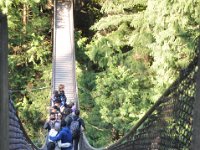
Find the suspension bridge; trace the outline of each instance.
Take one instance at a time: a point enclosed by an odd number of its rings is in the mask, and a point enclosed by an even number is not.
[[[103,148],[95,148],[90,145],[85,135],[83,134],[80,140],[79,147],[80,150],[146,150],[190,150],[188,149],[199,150],[200,144],[200,132],[199,128],[200,124],[200,112],[199,108],[200,104],[200,72],[199,68],[200,64],[199,46],[196,50],[196,55],[193,60],[188,66],[188,67],[180,71],[180,76],[163,94],[157,101],[124,137],[117,141],[113,144]],[[64,84],[67,90],[66,95],[70,101],[72,101],[79,105],[78,100],[78,90],[76,82],[75,63],[74,31],[73,11],[74,7],[71,0],[62,1],[56,0],[54,2],[54,31],[53,52],[52,85],[52,92],[60,83]],[[12,101],[9,100],[8,81],[8,64],[7,60],[8,50],[8,38],[7,19],[5,15],[0,14],[0,72],[3,73],[0,77],[0,117],[2,121],[0,123],[0,129],[2,129],[0,139],[0,150],[45,150],[46,146],[45,145],[41,148],[36,147],[30,139],[25,131],[21,122],[17,114]]]

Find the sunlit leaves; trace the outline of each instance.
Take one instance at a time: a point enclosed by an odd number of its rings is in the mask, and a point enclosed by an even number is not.
[[[154,39],[148,46],[151,50],[154,61],[152,65],[152,69],[157,73],[156,77],[154,81],[156,86],[155,89],[161,89],[162,93],[168,85],[172,83],[177,76],[178,70],[187,66],[187,65],[195,55],[196,45],[198,35],[199,37],[198,25],[199,27],[198,17],[195,12],[199,9],[199,1],[188,0],[184,0],[181,2],[177,1],[161,0],[154,1],[149,0],[147,10],[145,13],[146,18],[153,35]]]
[[[133,13],[137,13],[137,12],[145,9],[145,7],[147,0],[135,0],[137,1],[129,0],[106,0],[104,3],[103,8],[102,6],[102,11],[106,13],[107,14],[111,15],[116,14],[127,13],[125,12],[129,13],[131,12]]]
[[[144,113],[142,110],[150,104],[146,99],[149,97],[144,97],[141,95],[145,93],[145,86],[140,85],[141,80],[136,78],[134,72],[123,67],[119,66],[116,68],[111,68],[106,72],[105,73],[98,76],[96,82],[97,84],[96,91],[93,92],[93,96],[100,107],[100,111],[102,119],[103,120],[108,123],[113,125],[113,126],[117,131],[119,126],[120,127],[121,131],[128,130],[138,118],[138,116],[139,116]],[[122,121],[127,126],[121,126]]]

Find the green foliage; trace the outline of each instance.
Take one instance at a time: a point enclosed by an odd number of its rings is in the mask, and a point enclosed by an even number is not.
[[[33,0],[29,1],[23,0],[15,0],[13,1],[7,0],[0,3],[0,8],[5,14],[6,12],[8,17],[9,35],[9,77],[10,89],[15,89],[20,91],[17,93],[13,93],[12,97],[18,110],[19,115],[25,128],[29,132],[27,132],[34,142],[39,146],[44,142],[44,132],[42,129],[43,124],[46,119],[47,110],[47,106],[49,106],[49,100],[51,77],[51,65],[52,47],[50,34],[51,30],[51,16],[52,18],[51,10],[48,10],[46,0]],[[37,87],[49,87],[49,89],[30,92]]]
[[[133,31],[139,35],[139,30],[133,25],[133,17],[137,15],[143,17],[139,12],[142,13],[146,6],[141,4],[135,3],[128,1],[121,1],[117,3],[113,1],[106,1],[102,6],[102,10],[104,14],[102,18],[90,28],[96,32],[92,40],[89,44],[83,43],[83,46],[78,46],[78,51],[83,51],[88,57],[91,65],[85,70],[78,72],[79,92],[80,104],[83,111],[84,116],[88,126],[87,135],[94,146],[101,146],[106,144],[110,140],[102,140],[101,136],[110,138],[114,141],[120,138],[129,130],[144,113],[151,104],[150,98],[151,92],[150,87],[152,87],[149,77],[149,73],[147,69],[151,61],[148,59],[149,51],[142,49],[146,46],[141,46],[141,43],[137,42],[139,46],[135,48],[133,44],[130,42]],[[97,134],[92,134],[94,130],[98,130]],[[79,36],[80,41],[83,41],[83,38]],[[83,64],[79,64],[81,69]],[[131,12],[127,10],[131,8]],[[141,49],[142,53],[138,53]],[[85,109],[89,107],[89,110]],[[91,67],[95,66],[95,68]]]
[[[28,134],[29,136],[38,147],[41,147],[44,142],[45,144],[45,137],[46,133],[45,132],[42,128],[47,117],[47,111],[48,111],[50,92],[49,94],[50,88],[49,86],[49,88],[41,90],[31,91],[26,91],[22,94],[24,95],[25,93],[25,95],[20,101],[16,103],[16,107],[19,113],[19,116],[23,124],[23,126]]]
[[[119,135],[123,135],[129,129],[133,126],[136,120],[143,115],[144,111],[149,105],[148,95],[149,95],[146,85],[141,85],[142,82],[146,82],[144,81],[148,79],[143,78],[143,79],[136,78],[136,73],[124,67],[119,66],[116,68],[111,68],[105,73],[98,76],[96,82],[97,86],[95,91],[93,92],[93,96],[97,102],[97,103],[100,107],[101,118],[107,123],[112,124],[113,128],[122,132],[124,132]],[[125,124],[128,126],[123,126]]]
[[[147,10],[145,13],[148,22],[148,26],[150,27],[152,34],[154,38],[154,42],[148,44],[149,49],[150,47],[152,57],[155,58],[151,68],[156,73],[155,77],[153,81],[155,85],[155,98],[158,98],[159,92],[163,92],[174,80],[177,76],[180,69],[186,67],[187,65],[195,55],[196,45],[199,35],[199,13],[197,13],[200,9],[199,5],[200,3],[198,0],[192,1],[193,0],[178,2],[180,1],[172,1],[168,0],[160,1],[161,0],[152,1],[150,0],[148,4]],[[162,91],[156,91],[160,89]]]
[[[110,15],[116,14],[131,13],[136,13],[140,11],[145,9],[147,1],[148,0],[136,0],[132,1],[124,0],[106,0],[102,6],[102,11],[107,14]]]
[[[80,32],[76,32],[76,41],[77,39],[76,46],[76,51],[77,49],[76,57],[78,61],[77,66],[76,73],[77,71],[77,77],[79,93],[79,99],[81,111],[81,116],[83,117],[86,124],[86,131],[87,137],[92,145],[96,145],[98,147],[102,146],[107,144],[107,142],[111,137],[110,131],[105,128],[109,125],[105,123],[104,124],[102,118],[101,120],[101,115],[99,111],[99,107],[94,99],[91,94],[91,92],[96,86],[95,80],[96,78],[96,74],[93,69],[94,65],[95,66],[86,54],[86,49],[85,49],[87,41],[87,38],[80,36]],[[93,134],[93,133],[97,133],[98,134]]]
[[[80,103],[82,107],[83,115],[88,122],[88,130],[87,135],[94,146],[101,146],[106,143],[107,138],[104,142],[97,136],[108,137],[113,139],[113,141],[118,139],[126,133],[146,111],[152,103],[156,101],[168,86],[177,78],[179,70],[187,66],[195,54],[196,43],[199,35],[199,2],[190,0],[181,2],[177,1],[163,0],[134,1],[124,0],[106,0],[99,3],[102,6],[101,11],[103,15],[91,28],[95,33],[90,43],[82,43],[81,49],[77,49],[84,53],[84,61],[78,65],[80,70],[78,74],[79,92]],[[91,121],[95,121],[99,120],[95,127],[91,125]],[[86,38],[79,36],[78,40],[82,41]],[[94,130],[98,130],[97,134],[93,135]],[[87,68],[82,68],[88,63]]]

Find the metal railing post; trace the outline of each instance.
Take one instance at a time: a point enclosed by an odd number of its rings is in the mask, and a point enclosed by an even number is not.
[[[0,149],[3,150],[8,150],[9,148],[9,107],[8,88],[8,64],[7,60],[8,54],[8,36],[7,21],[7,17],[0,12],[0,120],[1,118],[0,125],[1,132],[0,141]]]

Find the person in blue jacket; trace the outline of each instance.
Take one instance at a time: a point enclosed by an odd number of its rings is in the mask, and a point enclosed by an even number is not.
[[[66,126],[66,123],[63,119],[61,122],[61,128],[62,128],[59,132],[55,137],[51,137],[51,136],[49,137],[51,141],[55,141],[56,142],[60,140],[61,140],[61,143],[71,143],[72,145],[72,134],[69,128],[69,127]],[[63,148],[62,146],[61,150],[72,150],[72,146],[68,147]]]

